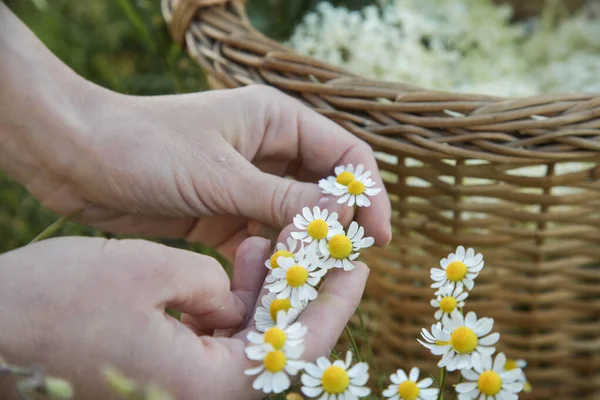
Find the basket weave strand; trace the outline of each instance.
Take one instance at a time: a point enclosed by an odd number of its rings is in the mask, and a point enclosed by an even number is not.
[[[417,366],[429,372],[437,371],[436,359],[416,341],[421,328],[433,324],[429,270],[461,244],[484,254],[486,265],[467,301],[467,309],[495,319],[495,329],[502,334],[498,348],[512,358],[525,358],[528,362],[527,375],[535,390],[521,398],[540,399],[600,399],[600,95],[579,93],[547,94],[524,98],[503,98],[484,95],[441,92],[406,84],[370,80],[294,52],[253,29],[246,16],[244,2],[237,0],[163,0],[163,12],[175,39],[184,45],[189,55],[208,72],[214,88],[231,88],[259,83],[278,88],[331,119],[370,144],[376,152],[393,208],[394,239],[387,248],[373,248],[361,254],[372,270],[361,309],[375,357],[374,367],[380,374]]]

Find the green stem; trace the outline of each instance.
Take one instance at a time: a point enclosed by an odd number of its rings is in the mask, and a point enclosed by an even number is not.
[[[61,218],[49,226],[32,240],[30,244],[43,240],[47,239],[63,227],[64,224],[71,218],[83,210],[85,208],[81,208]]]
[[[444,398],[444,386],[446,374],[444,373],[446,372],[445,367],[444,367],[440,369],[439,389],[439,400],[443,400]]]
[[[351,341],[352,347],[354,351],[356,357],[359,362],[361,362],[362,361],[359,350],[352,333],[351,332],[348,326],[349,325],[346,325],[345,330],[349,337]]]

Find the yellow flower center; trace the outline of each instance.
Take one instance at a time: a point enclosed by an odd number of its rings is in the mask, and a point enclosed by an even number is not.
[[[324,238],[327,236],[329,229],[327,224],[324,220],[320,219],[316,219],[310,223],[307,227],[307,231],[310,236],[314,239],[319,240]]]
[[[462,262],[458,261],[454,261],[448,265],[446,271],[447,278],[451,281],[456,282],[461,281],[466,276],[468,271],[466,265]]]
[[[288,257],[293,258],[294,254],[286,250],[279,250],[273,254],[270,260],[271,266],[273,269],[278,268],[280,267],[277,263],[277,259],[280,257]]]
[[[464,354],[469,353],[476,349],[478,344],[478,340],[477,336],[473,330],[465,326],[455,329],[451,336],[450,342],[454,350],[459,353]]]
[[[282,349],[286,341],[287,336],[284,331],[279,328],[275,327],[268,330],[265,334],[264,338],[266,343],[270,344],[277,350]]]
[[[348,185],[348,192],[353,195],[358,195],[362,194],[365,190],[365,185],[361,182],[357,180],[352,180]]]
[[[266,356],[264,360],[264,365],[266,370],[273,373],[279,372],[283,370],[286,364],[286,359],[285,355],[282,351],[278,350],[273,352],[269,352]]]
[[[299,265],[294,265],[287,270],[286,274],[286,278],[288,285],[294,288],[299,287],[305,284],[308,278],[308,271],[303,267]]]
[[[415,382],[407,380],[400,384],[398,390],[401,399],[406,400],[417,400],[419,396],[420,390]]]
[[[529,382],[525,382],[523,386],[523,392],[528,393],[530,393],[532,390],[532,386]]]
[[[478,387],[480,391],[484,394],[488,396],[493,396],[500,392],[502,385],[502,381],[500,377],[496,372],[492,371],[484,371],[480,376],[478,380]]]
[[[291,303],[289,298],[285,298],[287,299],[274,299],[271,303],[269,309],[271,317],[274,322],[276,322],[277,317],[277,313],[281,310],[283,310],[287,312],[291,307]]]
[[[450,313],[455,310],[456,306],[457,306],[457,302],[455,298],[451,296],[446,296],[441,299],[440,304],[440,309],[445,313]]]
[[[347,372],[343,369],[339,367],[335,366],[329,366],[324,372],[322,379],[322,384],[324,391],[330,394],[339,394],[344,393],[349,385],[349,378]]]
[[[353,247],[352,243],[348,237],[342,234],[340,234],[333,237],[329,242],[328,246],[330,254],[333,258],[338,259],[342,259],[347,258],[351,254]]]
[[[355,180],[355,177],[353,173],[346,171],[339,174],[336,179],[336,182],[342,185],[346,186],[351,182]]]
[[[519,368],[517,364],[516,360],[512,359],[507,359],[504,367],[506,371],[514,370],[515,369]]]

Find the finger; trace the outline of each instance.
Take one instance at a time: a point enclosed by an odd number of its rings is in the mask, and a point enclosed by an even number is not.
[[[268,271],[264,264],[266,259],[270,256],[271,250],[271,246],[269,241],[265,239],[256,237],[251,237],[243,242],[236,253],[233,273],[232,286],[232,290],[244,303],[248,310],[253,310],[258,301],[258,297],[261,290]],[[248,311],[244,325],[253,317],[253,313]]]
[[[303,355],[303,360],[312,361],[322,356],[328,356],[340,337],[346,325],[356,310],[360,302],[369,273],[369,269],[363,262],[353,262],[356,268],[351,271],[333,270],[329,272],[319,291],[318,297],[310,303],[297,320],[307,326],[308,330],[305,340],[305,351]]]
[[[191,315],[201,326],[215,328],[227,328],[239,325],[245,317],[246,309],[242,301],[231,292],[229,278],[220,264],[213,258],[192,252],[141,240],[113,240],[105,242],[103,250],[118,259],[121,266],[128,266],[129,279],[136,282],[142,291],[139,295],[150,300],[162,312],[167,307]]]
[[[383,189],[380,193],[370,198],[371,202],[371,207],[359,207],[356,219],[359,224],[364,227],[367,233],[374,238],[378,245],[386,245],[391,239],[391,205],[371,147],[330,120],[309,109],[302,107],[298,112],[298,134],[301,138],[300,143],[300,156],[303,161],[303,167],[324,177],[333,175],[335,166],[350,164],[354,165],[363,164],[366,170],[372,171],[371,177],[376,183],[375,187]],[[321,132],[327,132],[326,136]]]

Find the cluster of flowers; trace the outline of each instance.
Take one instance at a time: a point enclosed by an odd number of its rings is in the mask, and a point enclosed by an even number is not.
[[[423,329],[422,333],[423,341],[418,341],[430,350],[432,354],[442,357],[437,366],[443,368],[443,372],[460,371],[462,376],[461,383],[455,386],[459,400],[477,399],[500,400],[509,400],[518,399],[518,393],[524,390],[529,392],[530,388],[522,369],[526,366],[525,360],[509,360],[502,352],[493,357],[496,350],[494,346],[500,338],[499,333],[491,333],[494,323],[492,318],[478,318],[474,312],[469,312],[464,316],[463,310],[469,291],[473,289],[475,280],[484,266],[483,255],[474,253],[474,249],[458,246],[455,252],[440,261],[440,268],[431,268],[431,278],[434,282],[431,286],[438,289],[430,305],[437,309],[434,316],[439,322],[431,326],[431,332]],[[429,400],[435,397],[414,397],[406,396],[401,398],[408,400]]]
[[[268,393],[282,393],[291,386],[291,377],[301,372],[301,390],[306,396],[317,397],[321,400],[352,400],[369,395],[371,391],[366,385],[369,379],[369,365],[362,361],[352,366],[352,352],[348,352],[345,360],[331,361],[323,356],[313,364],[302,360],[307,327],[296,320],[310,302],[318,297],[317,288],[322,278],[333,268],[351,270],[360,250],[371,246],[374,242],[373,238],[364,236],[364,229],[353,220],[346,231],[339,221],[337,213],[315,207],[311,210],[306,207],[292,220],[297,231],[292,233],[286,244],[279,243],[265,265],[270,270],[264,288],[268,290],[254,316],[257,332],[248,333],[247,358],[261,364],[246,371],[246,375],[257,375],[252,388]],[[438,289],[431,304],[436,310],[434,317],[438,322],[431,327],[431,333],[423,328],[421,343],[435,355],[442,357],[437,365],[445,371],[461,371],[464,381],[455,386],[459,399],[513,400],[528,384],[522,369],[527,364],[522,360],[507,360],[502,352],[492,359],[500,335],[492,332],[494,321],[490,318],[478,318],[474,312],[463,315],[465,301],[484,265],[483,256],[459,245],[456,251],[440,261],[441,268],[431,269],[432,287]],[[362,165],[337,166],[334,175],[318,182],[323,192],[340,197],[338,203],[361,206],[370,206],[369,197],[378,194],[381,189],[373,188],[375,183]],[[433,379],[429,377],[419,380],[420,370],[413,367],[408,373],[400,369],[390,376],[391,384],[382,394],[390,400],[436,400],[443,390],[443,382],[438,382],[439,388],[433,387]]]
[[[299,52],[347,69],[364,76],[381,80],[410,82],[426,88],[504,96],[527,96],[543,92],[600,91],[597,75],[597,66],[600,62],[600,25],[598,21],[598,3],[592,1],[578,12],[562,21],[557,28],[553,22],[551,5],[542,19],[515,23],[510,6],[487,0],[380,0],[378,5],[370,5],[356,12],[324,1],[296,27],[288,44]]]
[[[352,261],[358,257],[361,249],[373,246],[373,237],[365,237],[364,228],[352,221],[346,231],[338,219],[338,214],[318,207],[311,209],[306,207],[292,220],[297,231],[292,233],[286,244],[278,243],[274,253],[264,264],[270,270],[264,287],[269,292],[261,298],[262,307],[258,307],[254,317],[258,332],[250,332],[247,337],[249,342],[245,352],[248,358],[260,363],[257,367],[247,370],[246,375],[258,375],[253,384],[253,388],[268,393],[281,393],[291,386],[290,376],[295,376],[301,371],[302,392],[309,397],[321,396],[320,400],[353,400],[370,394],[370,389],[365,386],[369,378],[367,363],[360,362],[352,366],[352,353],[348,352],[345,360],[330,361],[325,357],[320,357],[314,364],[303,361],[304,343],[307,327],[296,321],[309,302],[317,298],[317,287],[328,271],[334,268],[350,271],[354,268]],[[339,197],[338,203],[350,206],[367,207],[371,205],[369,197],[377,195],[381,191],[370,177],[371,171],[365,171],[363,165],[349,165],[335,167],[335,175],[322,180],[318,183],[324,193]]]

